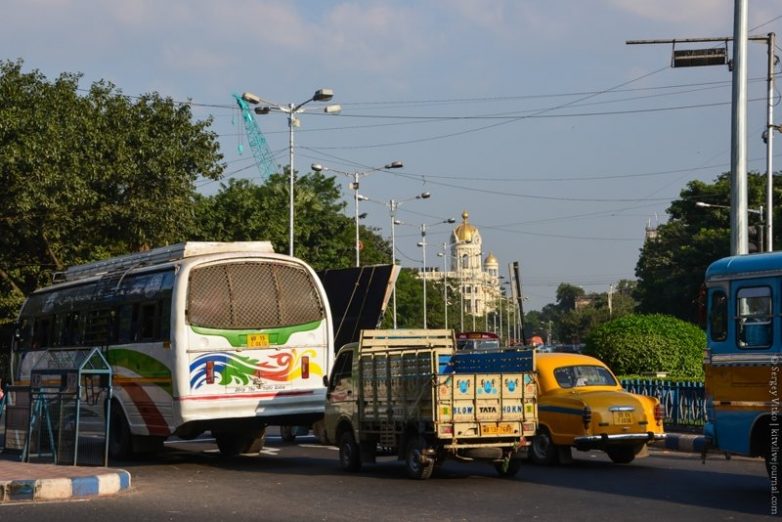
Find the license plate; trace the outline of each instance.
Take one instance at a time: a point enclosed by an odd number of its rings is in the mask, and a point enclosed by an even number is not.
[[[247,339],[247,346],[252,348],[269,347],[269,334],[258,333],[260,334],[248,334]]]
[[[511,435],[515,434],[516,430],[514,428],[513,424],[507,423],[501,423],[497,424],[481,424],[481,433],[484,435]]]
[[[621,425],[629,425],[633,423],[633,416],[632,412],[618,411],[613,413],[614,424]]]

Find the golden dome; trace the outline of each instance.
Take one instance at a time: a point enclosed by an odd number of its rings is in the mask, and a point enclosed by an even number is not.
[[[467,242],[473,241],[474,236],[478,233],[478,229],[473,225],[467,221],[469,217],[469,213],[467,211],[463,211],[462,216],[463,222],[455,228],[454,233],[455,236],[458,241]]]
[[[498,260],[491,251],[489,253],[484,262],[487,267],[491,265],[496,266],[498,266]]]

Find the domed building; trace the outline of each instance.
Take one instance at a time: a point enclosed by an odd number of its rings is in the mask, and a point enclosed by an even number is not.
[[[453,229],[448,245],[449,257],[447,261],[449,266],[445,274],[450,283],[450,287],[460,289],[463,300],[460,307],[465,315],[470,315],[474,318],[487,317],[498,309],[501,296],[500,283],[499,262],[495,255],[490,251],[484,256],[482,240],[478,227],[469,222],[469,212],[462,211],[462,222]],[[482,330],[486,328],[485,322],[473,324],[461,324],[462,318],[452,318],[448,321],[450,326],[457,329],[474,330]],[[432,270],[422,275],[427,279],[443,280],[443,271]]]

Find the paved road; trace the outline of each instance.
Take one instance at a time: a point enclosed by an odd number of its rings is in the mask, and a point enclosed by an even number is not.
[[[121,463],[133,475],[133,490],[116,496],[85,501],[0,506],[0,518],[3,522],[20,521],[104,520],[113,522],[170,521],[231,521],[250,520],[273,521],[344,520],[401,521],[412,520],[453,521],[565,520],[594,521],[615,520],[759,520],[770,511],[770,494],[763,464],[757,460],[735,458],[729,461],[715,454],[703,465],[697,455],[652,450],[650,457],[625,466],[613,465],[601,452],[576,453],[573,465],[548,468],[525,466],[514,480],[499,479],[490,465],[448,463],[431,479],[425,482],[408,480],[401,464],[391,460],[367,467],[359,474],[345,474],[338,467],[336,449],[317,445],[313,438],[300,438],[291,445],[271,436],[262,455],[222,459],[209,441],[172,444],[155,460]]]

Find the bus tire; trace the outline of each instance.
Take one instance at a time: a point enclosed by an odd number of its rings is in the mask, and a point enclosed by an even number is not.
[[[215,432],[214,434],[221,456],[226,457],[233,457],[241,454],[250,453],[259,453],[263,446],[265,441],[264,432],[256,435],[236,432]]]
[[[133,438],[131,434],[129,424],[121,408],[118,403],[113,403],[110,416],[109,443],[109,455],[112,460],[127,460],[133,456]]]
[[[494,466],[500,477],[505,478],[512,478],[516,476],[520,469],[522,465],[522,459],[518,458],[514,458],[507,461],[499,462],[495,463]]]

